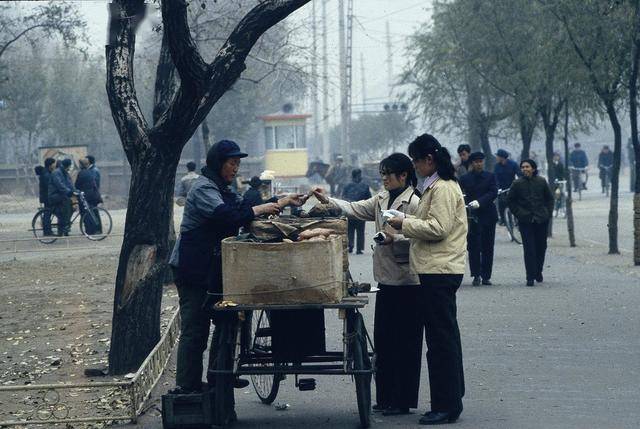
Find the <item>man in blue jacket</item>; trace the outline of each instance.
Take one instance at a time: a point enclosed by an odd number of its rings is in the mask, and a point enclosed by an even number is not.
[[[509,189],[516,177],[521,177],[522,175],[518,164],[510,158],[510,153],[503,149],[499,149],[496,154],[496,164],[494,168],[495,179],[497,184],[498,189],[503,190]],[[505,225],[505,211],[507,206],[505,197],[507,193],[503,193],[498,199],[498,206],[500,217],[500,225]]]
[[[64,235],[68,237],[70,228],[70,221],[73,210],[72,207],[71,197],[75,191],[72,180],[69,173],[72,163],[71,159],[64,159],[59,164],[58,168],[54,170],[51,176],[48,188],[48,202],[58,219],[58,236]]]
[[[470,269],[473,280],[473,286],[486,285],[492,285],[490,280],[492,271],[497,213],[494,203],[497,195],[496,177],[492,173],[484,171],[484,154],[480,152],[475,152],[470,155],[470,172],[460,178],[460,185],[465,196],[465,202],[468,206],[470,211],[467,241]]]
[[[578,191],[578,186],[581,184],[583,190],[587,190],[586,184],[587,180],[587,176],[586,169],[589,163],[587,155],[585,151],[581,149],[581,143],[574,143],[574,150],[570,153],[569,158],[569,165],[574,168],[571,170],[572,176],[572,181],[575,193]],[[582,180],[583,173],[585,178],[586,179]]]
[[[343,198],[349,202],[365,200],[371,198],[371,193],[368,185],[362,181],[362,173],[361,169],[354,169],[352,172],[352,182],[345,186],[343,193]],[[365,221],[354,219],[349,219],[348,224],[348,249],[349,253],[353,253],[354,243],[356,246],[356,254],[362,254],[364,249]],[[357,243],[355,243],[356,237],[357,233]]]

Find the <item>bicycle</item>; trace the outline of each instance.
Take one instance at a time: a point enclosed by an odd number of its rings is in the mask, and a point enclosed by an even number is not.
[[[519,230],[517,224],[517,220],[511,211],[507,206],[505,209],[505,226],[508,232],[511,241],[518,244],[522,244],[521,240],[519,236]],[[502,198],[506,197],[507,193],[509,192],[509,188],[498,190],[498,198]]]
[[[611,178],[611,173],[613,166],[609,165],[611,166],[601,166],[599,167],[600,171],[600,175],[603,191],[608,198],[610,192]]]
[[[588,178],[588,173],[586,167],[580,168],[569,166],[569,170],[571,171],[574,186],[578,195],[580,201],[582,197],[582,191],[586,189],[586,185]]]
[[[113,225],[111,214],[105,208],[99,207],[95,207],[91,208],[87,202],[83,192],[74,193],[77,197],[80,210],[75,212],[69,223],[69,229],[79,218],[81,233],[90,240],[95,241],[100,241],[104,239],[111,233]],[[37,211],[32,220],[31,224],[33,233],[36,239],[44,244],[49,244],[53,243],[65,233],[61,231],[58,216],[55,211],[49,208],[42,208]],[[44,227],[46,223],[45,219],[49,219],[50,227],[50,231],[46,231]],[[88,224],[92,227],[87,231]]]
[[[566,208],[566,195],[565,188],[567,181],[565,180],[555,180],[554,183],[556,187],[554,191],[554,217],[558,217],[561,211],[563,215],[562,217],[565,218],[567,217]]]

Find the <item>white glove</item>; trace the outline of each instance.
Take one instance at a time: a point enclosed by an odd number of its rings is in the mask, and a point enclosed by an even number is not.
[[[472,201],[468,204],[470,208],[475,209],[476,209],[480,208],[480,204],[477,200],[473,200],[475,201]]]
[[[394,209],[391,209],[387,210],[383,210],[382,212],[382,216],[385,221],[394,217],[399,217],[403,219],[405,218],[405,214],[404,213]]]

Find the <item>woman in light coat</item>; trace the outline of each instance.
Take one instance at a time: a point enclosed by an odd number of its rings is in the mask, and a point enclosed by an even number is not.
[[[423,180],[418,186],[421,196],[415,216],[397,216],[388,221],[393,227],[401,230],[404,236],[411,239],[410,256],[411,270],[419,275],[421,287],[420,303],[425,331],[431,398],[431,410],[420,419],[421,424],[430,425],[455,422],[462,411],[462,398],[464,394],[464,381],[460,335],[457,321],[456,292],[460,285],[464,274],[466,257],[467,218],[463,195],[455,177],[455,170],[448,151],[431,135],[425,134],[415,139],[408,148],[417,173]]]
[[[384,415],[408,414],[411,408],[417,408],[421,360],[423,328],[418,305],[420,288],[418,277],[409,271],[409,240],[385,223],[382,212],[391,209],[412,215],[417,209],[419,198],[414,192],[416,181],[414,169],[410,159],[405,154],[395,153],[381,161],[379,170],[386,190],[366,200],[351,202],[327,197],[322,189],[316,189],[315,194],[320,201],[329,201],[338,206],[347,218],[375,222],[376,232],[384,232],[385,240],[375,243],[373,259],[374,279],[380,284],[376,299],[374,330],[374,338],[377,356],[376,389],[376,403],[373,410],[382,411]]]

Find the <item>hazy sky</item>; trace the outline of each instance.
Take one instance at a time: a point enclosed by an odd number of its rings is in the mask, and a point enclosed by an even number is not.
[[[353,104],[362,104],[362,87],[361,56],[364,60],[366,83],[366,93],[368,102],[384,102],[388,97],[387,51],[386,43],[386,22],[389,22],[391,38],[394,53],[393,58],[393,69],[396,74],[400,72],[406,62],[405,49],[406,38],[419,26],[428,21],[430,17],[430,0],[354,0],[353,66],[354,70],[353,83]],[[328,21],[328,44],[331,88],[331,111],[336,114],[339,112],[338,44],[338,0],[327,0]],[[105,42],[107,21],[107,0],[86,0],[76,2],[88,21],[92,44],[98,49],[102,50]],[[309,23],[311,14],[311,2],[288,18],[294,25],[302,22]],[[310,25],[305,25],[303,30],[299,31],[298,36],[303,44],[310,46],[311,36]],[[319,20],[321,9],[321,0],[314,0]],[[216,7],[212,0],[205,0],[210,7]],[[321,34],[318,41],[321,43]]]

